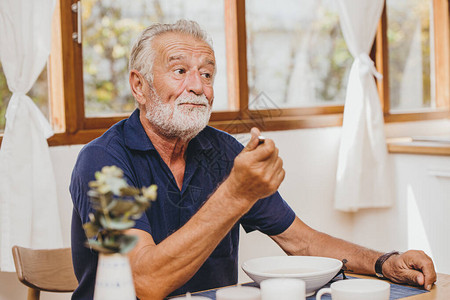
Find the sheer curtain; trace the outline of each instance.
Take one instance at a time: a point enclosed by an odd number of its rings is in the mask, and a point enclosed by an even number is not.
[[[392,191],[388,168],[383,116],[375,82],[373,76],[381,79],[381,75],[377,72],[369,54],[376,32],[378,22],[382,12],[384,0],[338,0],[340,22],[344,37],[350,52],[354,58],[348,81],[341,140],[339,152],[335,196],[335,208],[342,211],[354,212],[361,208],[378,207],[387,207],[392,205]]]
[[[45,66],[50,52],[51,24],[55,0],[0,0],[0,58],[7,81],[8,87],[12,94],[6,113],[6,125],[0,152],[0,271],[15,271],[10,247],[17,245],[34,248],[51,248],[62,247],[62,240],[54,174],[46,139],[53,134],[50,124],[27,94]]]

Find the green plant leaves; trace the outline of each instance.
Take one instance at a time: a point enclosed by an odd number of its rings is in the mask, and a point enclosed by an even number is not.
[[[157,189],[156,185],[139,189],[128,185],[126,181],[123,177],[123,171],[119,168],[115,166],[104,166],[100,172],[96,172],[95,176],[96,180],[88,183],[90,188],[88,195],[94,212],[89,215],[90,221],[83,225],[88,240],[87,245],[97,251],[105,253],[127,253],[137,244],[138,237],[124,234],[124,231],[133,227],[135,223],[133,220],[139,218],[150,206],[152,201],[155,201],[157,196]]]

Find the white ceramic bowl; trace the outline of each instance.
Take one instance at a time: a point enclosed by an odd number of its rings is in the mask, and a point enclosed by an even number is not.
[[[308,296],[312,295],[319,289],[329,282],[339,271],[342,267],[342,262],[336,259],[323,257],[307,256],[273,256],[271,257],[265,257],[250,259],[242,264],[242,268],[246,274],[258,284],[265,279],[274,278],[295,278],[303,280],[305,283],[307,297]]]

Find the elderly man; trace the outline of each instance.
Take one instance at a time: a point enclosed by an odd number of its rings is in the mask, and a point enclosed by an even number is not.
[[[262,144],[257,143],[259,132],[255,127],[251,132],[251,141],[244,147],[228,134],[207,126],[214,98],[213,85],[216,70],[214,52],[205,34],[194,21],[180,21],[174,24],[155,24],[146,29],[133,47],[130,60],[129,84],[138,107],[129,118],[116,124],[99,138],[86,145],[80,153],[73,173],[70,189],[74,205],[72,225],[72,248],[75,271],[80,284],[73,296],[74,299],[92,299],[97,261],[97,254],[84,246],[86,238],[82,226],[87,221],[91,209],[87,195],[89,181],[93,179],[94,173],[106,165],[116,165],[122,169],[129,184],[139,187],[158,184],[158,199],[129,232],[139,236],[139,242],[130,255],[137,296],[141,299],[161,299],[167,296],[233,284],[237,282],[237,259],[240,224],[247,231],[258,230],[268,235],[289,255],[307,255],[326,256],[348,261],[345,267],[358,273],[375,274],[375,265],[378,260],[377,271],[392,281],[420,285],[430,289],[436,278],[433,264],[430,258],[421,251],[410,251],[400,254],[383,254],[332,237],[309,227],[298,218],[277,191],[285,175],[274,141],[268,139]]]

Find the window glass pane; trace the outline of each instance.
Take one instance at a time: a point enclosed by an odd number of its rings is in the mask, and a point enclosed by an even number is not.
[[[433,61],[434,63],[433,35],[432,12],[431,1],[415,0],[387,0],[387,7],[388,29],[387,33],[388,39],[389,61],[390,105],[392,111],[411,110],[435,107],[433,91],[434,81]]]
[[[224,16],[224,0],[168,0],[160,1],[136,0],[132,2],[125,0],[83,0],[83,69],[85,100],[85,110],[87,116],[104,116],[134,111],[134,99],[129,88],[128,77],[128,58],[133,43],[140,31],[156,22],[171,23],[182,18],[197,21],[210,35],[213,41],[218,69],[215,82],[215,95],[214,110],[226,109],[228,106],[227,99]]]
[[[44,68],[33,87],[28,93],[28,96],[33,100],[44,115],[48,119],[50,114],[49,111],[48,81],[47,74],[47,68]],[[0,133],[4,132],[6,119],[5,118],[6,109],[12,94],[9,90],[7,86],[6,79],[0,62]]]
[[[249,101],[251,106],[262,92],[278,107],[298,107],[328,105],[342,105],[345,100],[345,88],[352,61],[341,32],[335,0],[285,0],[280,4],[275,6],[272,0],[246,0],[247,52],[248,64]]]

